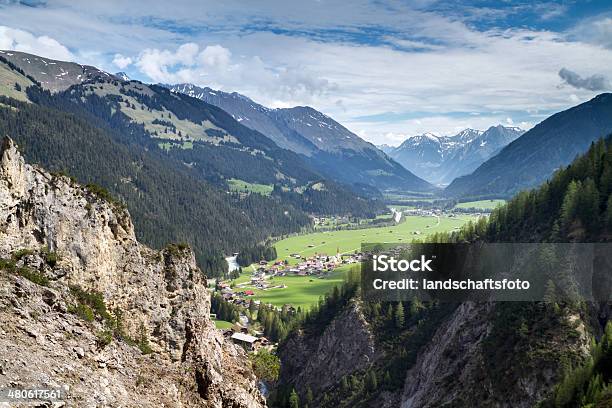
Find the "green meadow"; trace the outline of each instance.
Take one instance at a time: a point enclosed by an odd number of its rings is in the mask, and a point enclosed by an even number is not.
[[[477,220],[476,216],[466,215],[454,217],[437,217],[407,216],[401,223],[391,227],[384,227],[324,232],[317,232],[288,238],[275,243],[279,260],[288,260],[290,264],[298,264],[298,260],[289,256],[294,253],[306,257],[317,254],[333,255],[338,251],[342,253],[349,253],[359,251],[362,243],[409,242],[415,238],[424,239],[429,234],[457,229],[462,225],[471,220]],[[292,276],[274,277],[269,280],[270,286],[285,285],[285,288],[272,288],[264,290],[257,289],[249,284],[251,275],[254,267],[245,269],[244,273],[233,282],[237,285],[236,291],[249,289],[255,292],[254,298],[278,306],[290,304],[297,308],[308,309],[335,286],[341,284],[345,275],[350,268],[359,266],[355,264],[341,265],[327,276],[323,278],[312,276]]]
[[[460,215],[455,217],[413,216],[406,216],[399,224],[389,227],[378,227],[350,230],[343,230],[323,232],[318,232],[290,237],[279,241],[275,245],[277,252],[278,259],[288,260],[290,264],[295,264],[299,261],[289,255],[293,254],[299,254],[304,257],[320,254],[334,255],[337,251],[341,253],[350,253],[359,250],[362,243],[408,242],[414,239],[423,239],[429,234],[457,229],[470,220],[478,220],[474,215]]]
[[[499,206],[503,205],[506,201],[502,199],[493,199],[489,200],[483,200],[467,202],[459,203],[454,207],[463,209],[474,208],[486,210],[491,210]]]
[[[315,276],[291,276],[273,277],[268,280],[269,284],[273,286],[280,285],[285,285],[285,288],[272,288],[264,290],[257,289],[249,284],[235,288],[236,291],[248,289],[253,290],[255,294],[253,297],[267,304],[272,304],[276,306],[281,307],[286,304],[292,304],[295,308],[300,307],[305,311],[318,302],[319,297],[323,296],[330,291],[333,286],[341,285],[345,275],[351,267],[360,267],[353,263],[352,265],[343,265],[337,268],[325,278],[319,278]],[[249,282],[250,278],[250,273],[244,273],[236,282]]]
[[[248,193],[255,193],[263,195],[270,195],[273,189],[273,186],[264,184],[251,183],[238,179],[230,179],[227,181],[231,191],[235,192]]]
[[[230,329],[233,325],[233,323],[227,321],[214,319],[215,320],[213,320],[217,329],[221,329],[225,330],[226,329]]]

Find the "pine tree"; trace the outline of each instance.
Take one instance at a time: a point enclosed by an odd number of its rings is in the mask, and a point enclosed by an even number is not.
[[[343,392],[344,392],[348,391],[349,387],[349,384],[346,376],[343,376],[341,380],[341,388]]]
[[[399,302],[396,309],[395,314],[395,324],[398,329],[400,329],[404,327],[404,323],[405,319],[403,303]]]
[[[376,374],[374,370],[370,370],[367,375],[366,378],[366,387],[369,392],[373,392],[377,390],[378,388],[378,382]]]
[[[306,402],[308,406],[312,406],[314,400],[314,396],[311,388],[309,387],[307,388],[306,397]]]
[[[605,217],[607,228],[612,231],[612,196],[611,194],[607,202],[607,207]]]
[[[412,299],[410,307],[410,316],[412,317],[417,315],[422,308],[423,307],[422,304],[419,299],[415,297],[415,298]]]
[[[293,389],[290,395],[289,400],[289,407],[292,408],[299,408],[299,398],[295,390],[296,389]]]
[[[566,190],[561,207],[561,211],[560,218],[562,228],[566,230],[570,227],[571,222],[573,221],[575,216],[578,199],[578,193],[581,187],[581,182],[577,182],[572,180],[569,184]]]
[[[255,315],[257,308],[256,310],[256,305],[253,299],[251,299],[249,303],[249,309],[248,307],[249,314],[251,319],[253,319]]]
[[[393,319],[393,306],[390,302],[388,305],[388,307],[386,313],[386,320],[387,322],[391,322]]]

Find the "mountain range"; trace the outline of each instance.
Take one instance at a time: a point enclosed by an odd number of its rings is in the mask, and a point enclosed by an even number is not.
[[[371,143],[367,142],[328,116],[310,107],[302,106],[285,109],[271,109],[255,102],[249,98],[236,92],[229,93],[209,88],[203,88],[190,84],[164,85],[174,92],[188,95],[218,107],[229,113],[240,123],[265,135],[274,141],[278,146],[300,154],[304,160],[323,175],[346,184],[366,184],[384,190],[430,191],[434,188],[428,183],[410,172]]]
[[[605,92],[584,103],[553,115],[540,123],[504,148],[496,155],[479,166],[473,173],[456,179],[443,192],[449,197],[508,197],[519,191],[538,186],[552,175],[554,171],[568,165],[576,156],[585,152],[593,142],[612,133],[612,94]]]
[[[12,136],[23,148],[27,158],[54,171],[69,174],[85,184],[96,183],[119,202],[128,207],[134,218],[137,236],[151,246],[161,247],[168,242],[186,242],[191,245],[202,268],[210,275],[222,273],[228,267],[221,255],[261,245],[270,237],[297,232],[311,223],[308,214],[339,214],[370,217],[384,210],[383,202],[362,197],[347,186],[325,178],[300,155],[279,146],[262,134],[241,124],[222,109],[186,95],[171,92],[163,87],[122,80],[114,75],[99,73],[82,80],[83,65],[51,60],[23,53],[3,52],[0,56],[0,118],[0,132]],[[277,187],[269,195],[229,193],[235,180]],[[31,64],[46,65],[65,73],[61,84],[73,83],[67,90],[55,83],[47,80],[48,71],[36,71]]]
[[[466,129],[453,136],[438,136],[432,133],[427,133],[411,137],[406,140],[398,147],[386,146],[379,147],[406,168],[418,176],[432,183],[440,185],[447,185],[457,177],[471,173],[481,164],[496,154],[505,146],[520,136],[525,132],[519,128],[499,125],[491,127],[485,131]]]

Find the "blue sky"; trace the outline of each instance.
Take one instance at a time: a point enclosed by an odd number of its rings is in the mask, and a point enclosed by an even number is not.
[[[238,1],[204,1],[200,0],[148,1],[0,0],[0,49],[8,48],[95,65],[111,72],[126,71],[131,77],[147,82],[188,82],[243,94],[270,107],[310,105],[330,115],[361,136],[375,143],[398,144],[409,136],[429,131],[440,134],[453,134],[466,127],[482,129],[501,123],[529,128],[549,115],[612,89],[612,7],[609,1],[445,1],[425,0],[401,1],[364,0]]]

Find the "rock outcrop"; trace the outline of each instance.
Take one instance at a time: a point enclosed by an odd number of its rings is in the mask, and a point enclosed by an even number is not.
[[[417,408],[447,406],[463,406],[529,408],[533,406],[547,395],[563,373],[562,365],[543,363],[537,367],[521,367],[517,357],[509,353],[506,358],[513,361],[508,371],[504,373],[504,383],[495,380],[487,373],[484,348],[484,343],[492,329],[492,314],[495,308],[495,303],[481,303],[465,302],[460,305],[449,319],[441,325],[427,345],[420,351],[415,365],[408,370],[401,399],[401,408]],[[587,358],[589,351],[589,336],[580,316],[569,314],[567,320],[576,330],[570,341],[563,337],[562,330],[553,330],[544,336],[533,334],[534,338],[540,336],[538,341],[546,345],[546,349],[559,355],[571,353],[579,358]],[[488,363],[500,366],[507,366],[507,361],[497,361]],[[534,361],[538,358],[532,349]]]
[[[364,368],[373,363],[377,355],[375,343],[369,326],[362,313],[359,301],[353,300],[321,333],[307,334],[303,332],[298,332],[284,343],[279,352],[282,363],[281,378],[295,385],[297,392],[303,395],[309,387],[314,394],[318,395],[337,383],[346,375]]]
[[[183,246],[171,246],[158,252],[137,242],[127,209],[94,186],[83,188],[65,176],[52,174],[25,163],[11,139],[5,138],[0,149],[0,258],[9,259],[0,272],[0,387],[56,386],[66,389],[66,403],[70,406],[167,406],[260,407],[265,405],[244,352],[225,340],[209,319],[210,301],[205,278],[196,265],[193,253]],[[70,310],[78,303],[75,288],[83,292],[101,294],[109,315],[127,339],[145,339],[152,352],[146,356],[130,342],[115,338],[103,342],[99,339],[107,328],[103,319],[83,320]],[[32,282],[32,275],[41,277],[43,285]]]

